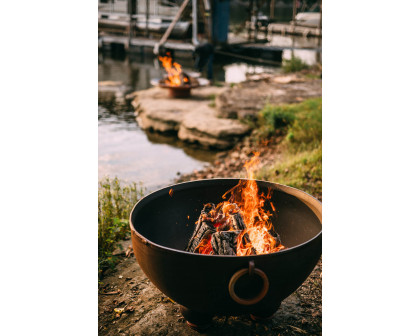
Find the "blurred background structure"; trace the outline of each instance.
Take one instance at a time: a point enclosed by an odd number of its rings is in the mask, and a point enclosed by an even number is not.
[[[134,53],[143,53],[152,50],[156,54],[167,49],[185,52],[194,52],[198,46],[208,43],[214,46],[216,53],[223,52],[230,52],[238,57],[245,56],[258,60],[278,60],[279,51],[281,46],[276,43],[271,43],[273,34],[289,35],[305,37],[321,37],[322,16],[321,11],[322,5],[321,0],[308,0],[302,1],[294,0],[286,1],[272,0],[266,1],[256,0],[100,0],[98,7],[99,47],[111,49],[115,53],[126,51]]]

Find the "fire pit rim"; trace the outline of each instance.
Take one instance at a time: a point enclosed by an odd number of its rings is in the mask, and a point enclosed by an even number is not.
[[[200,87],[198,81],[193,81],[189,82],[192,84],[186,84],[177,86],[171,85],[165,83],[165,79],[162,79],[158,81],[158,86],[162,88],[177,89],[188,89]]]
[[[199,254],[176,249],[158,244],[153,242],[142,235],[135,229],[132,219],[133,213],[139,203],[143,201],[147,198],[153,198],[156,194],[165,190],[171,190],[171,188],[193,183],[198,183],[208,181],[244,180],[250,180],[246,178],[218,178],[214,179],[203,179],[178,183],[153,191],[139,200],[133,207],[130,213],[129,220],[130,230],[145,244],[152,248],[166,252],[173,253],[173,252],[178,253],[200,257],[223,258],[240,258],[244,259],[249,258],[260,258],[289,253],[301,248],[306,245],[315,240],[322,235],[322,203],[317,199],[311,195],[299,189],[285,185],[273,182],[260,180],[255,180],[256,182],[269,183],[278,186],[283,191],[287,190],[293,192],[289,194],[296,197],[312,210],[319,220],[321,225],[321,230],[314,236],[308,240],[302,243],[292,247],[272,253],[240,256],[236,255],[215,255]],[[313,201],[312,205],[319,211],[319,217],[308,204],[301,199],[297,197],[297,194],[304,197],[308,200]]]

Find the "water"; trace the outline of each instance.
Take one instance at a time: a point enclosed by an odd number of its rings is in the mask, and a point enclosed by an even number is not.
[[[215,153],[187,147],[175,137],[165,136],[157,134],[144,132],[137,124],[133,108],[129,105],[115,100],[109,101],[99,101],[98,112],[98,133],[99,137],[98,160],[98,174],[100,179],[108,176],[112,178],[116,176],[124,182],[140,181],[147,190],[151,191],[169,184],[180,174],[203,168],[206,164],[214,159]]]
[[[98,106],[98,119],[99,147],[98,168],[99,180],[107,176],[112,178],[116,176],[124,182],[137,182],[141,181],[149,192],[172,183],[176,177],[183,173],[187,173],[201,169],[214,160],[216,153],[187,145],[180,141],[174,136],[167,136],[143,131],[137,123],[133,107],[123,99],[116,99],[104,98],[100,95]],[[151,56],[141,57],[128,57],[124,60],[114,60],[100,53],[99,57],[98,76],[98,81],[120,81],[125,87],[126,92],[151,88],[150,80],[154,78],[160,78],[163,73],[156,59]],[[275,73],[281,70],[276,67],[261,65],[252,65],[240,61],[230,64],[222,63],[214,64],[214,80],[235,83],[246,80],[246,73],[255,74],[265,72]],[[319,45],[319,41],[315,39],[307,39],[292,37],[273,36],[274,43],[288,47],[306,47],[311,46],[315,48]],[[320,58],[320,52],[316,50],[289,50],[284,51],[284,58],[289,59],[293,52],[295,56],[301,57],[307,64],[315,64]],[[188,71],[193,71],[193,59],[182,59],[183,68]]]

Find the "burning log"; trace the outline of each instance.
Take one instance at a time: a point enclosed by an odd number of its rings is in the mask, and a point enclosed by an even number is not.
[[[212,203],[207,203],[204,207],[196,224],[196,226],[191,238],[185,250],[189,252],[222,255],[237,255],[237,243],[239,235],[247,228],[239,209],[235,203],[228,203],[223,208],[217,207]],[[249,245],[250,241],[248,233],[246,233],[240,238],[243,246]],[[250,250],[252,254],[257,254],[253,246]]]
[[[211,244],[213,251],[215,255],[236,255],[236,251],[237,239],[241,231],[220,231],[213,234],[211,238]]]
[[[231,225],[234,230],[238,230],[242,231],[242,230],[246,229],[246,226],[243,219],[242,215],[238,212],[230,216]]]
[[[189,252],[196,252],[196,249],[204,239],[206,241],[211,239],[211,235],[216,232],[216,230],[211,223],[207,219],[211,211],[215,208],[214,204],[210,203],[205,205],[203,210],[202,210],[199,218],[197,222],[196,227],[190,240],[185,250]]]

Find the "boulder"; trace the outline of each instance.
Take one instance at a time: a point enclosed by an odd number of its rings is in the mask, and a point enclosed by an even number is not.
[[[289,75],[287,76],[273,76],[262,80],[243,82],[217,96],[216,101],[217,116],[222,118],[249,119],[247,118],[255,119],[258,112],[267,104],[271,104],[275,105],[282,104],[297,103],[309,98],[322,96],[321,79],[309,80],[303,77]]]
[[[241,138],[250,132],[250,127],[236,120],[230,119],[217,118],[216,115],[215,110],[207,106],[202,106],[199,111],[195,111],[185,115],[179,129],[178,136],[183,141],[194,143],[198,143],[205,147],[220,149],[226,149],[231,147]]]
[[[137,120],[140,126],[144,129],[160,132],[176,132],[179,138],[184,141],[193,143],[197,143],[206,148],[225,149],[231,147],[242,137],[250,131],[249,127],[236,120],[217,117],[217,112],[214,108],[214,98],[228,89],[224,87],[204,87],[193,89],[191,97],[186,99],[177,99],[169,98],[168,93],[165,89],[155,87],[150,89],[137,92],[129,95],[132,100],[132,104],[135,108],[137,112]]]

